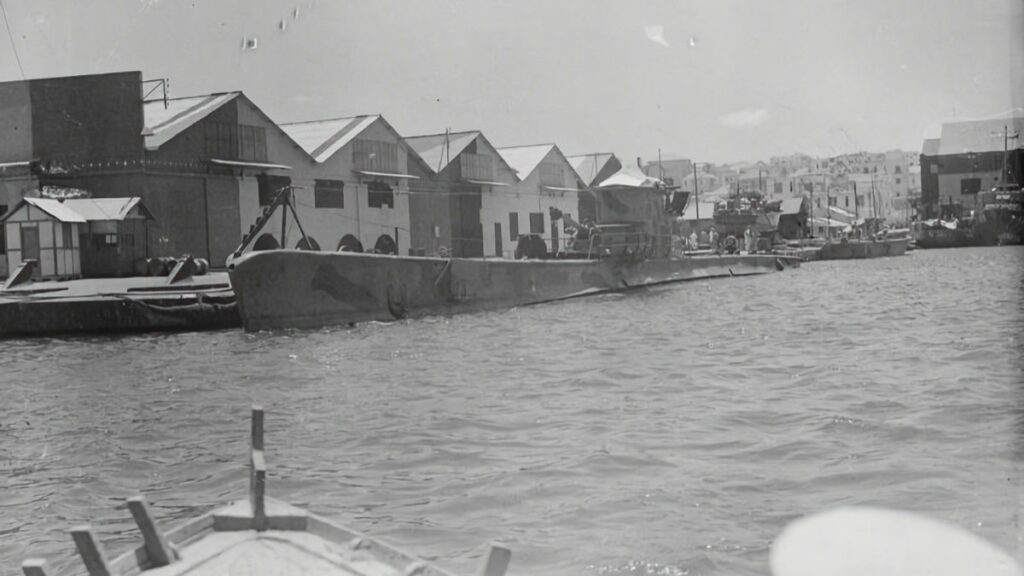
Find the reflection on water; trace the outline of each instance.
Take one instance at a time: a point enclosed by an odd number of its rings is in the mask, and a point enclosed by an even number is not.
[[[77,564],[67,528],[91,521],[114,555],[138,542],[123,498],[144,491],[161,521],[168,525],[245,494],[249,405],[265,405],[270,494],[377,536],[462,573],[475,572],[490,539],[512,548],[511,574],[764,574],[770,542],[790,519],[823,507],[860,503],[915,510],[962,525],[1023,558],[1020,522],[1024,418],[1022,338],[1024,334],[1024,251],[1018,248],[917,251],[905,257],[865,261],[817,262],[778,275],[698,282],[499,312],[320,331],[248,334],[237,331],[119,337],[6,341],[0,356],[0,559],[0,575],[16,574],[23,557],[46,555],[56,571]]]

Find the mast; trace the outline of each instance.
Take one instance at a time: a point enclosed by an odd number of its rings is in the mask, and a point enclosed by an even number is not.
[[[812,179],[810,190],[810,199],[812,219],[811,234],[811,238],[815,237],[814,236],[813,223],[813,209],[814,205],[813,192],[813,181]]]
[[[697,223],[699,227],[699,189],[697,175],[697,167],[695,161],[692,166],[693,167],[694,183],[694,193],[696,213]]]
[[[832,236],[831,219],[831,213],[829,191],[827,184],[827,175],[823,173],[823,183],[825,188],[826,204],[826,210],[827,224],[826,237],[830,240]],[[813,205],[812,207],[812,215],[813,213]]]

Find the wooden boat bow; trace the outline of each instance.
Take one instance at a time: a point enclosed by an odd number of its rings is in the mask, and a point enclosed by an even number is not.
[[[249,497],[214,510],[165,533],[158,526],[144,497],[136,496],[126,501],[143,539],[140,546],[110,561],[90,526],[79,526],[70,531],[88,576],[128,576],[145,572],[147,576],[226,574],[337,574],[349,576],[451,576],[445,572],[417,558],[372,538],[301,509],[265,496],[267,469],[264,453],[263,432],[264,413],[262,407],[254,406],[252,412]],[[494,543],[479,576],[504,576],[510,560],[510,550]],[[21,564],[25,576],[44,576],[48,574],[45,559],[28,559]]]

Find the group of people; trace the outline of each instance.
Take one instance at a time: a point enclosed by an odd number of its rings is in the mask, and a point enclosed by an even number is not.
[[[712,252],[718,254],[723,252],[730,253],[738,252],[740,248],[737,242],[737,238],[731,234],[721,239],[716,227],[712,226],[707,236],[707,240]],[[747,253],[752,253],[756,252],[757,235],[749,225],[744,232],[744,246]],[[700,245],[700,240],[704,239],[698,236],[696,229],[687,237],[686,246],[687,250],[691,252],[698,250]]]

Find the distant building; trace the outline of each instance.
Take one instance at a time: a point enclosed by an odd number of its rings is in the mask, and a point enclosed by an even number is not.
[[[513,188],[520,181],[514,171],[479,130],[407,137],[406,142],[420,156],[428,172],[424,174],[430,186],[410,197],[411,234],[413,249],[426,254],[447,254],[457,257],[477,257],[507,254],[515,249],[514,242],[520,232],[503,227],[509,223],[503,218],[487,220],[502,202],[514,193]]]
[[[681,186],[683,179],[687,176],[692,174],[693,162],[688,159],[665,159],[648,162],[644,165],[643,170],[645,175],[661,180],[665,187],[669,188]]]
[[[559,220],[561,214],[569,214],[575,220],[579,218],[580,204],[579,190],[585,187],[573,166],[555,144],[544,144],[498,148],[498,152],[515,171],[520,181],[514,186],[514,195],[485,208],[483,212],[485,221],[495,221],[495,234],[500,228],[497,224],[497,217],[507,214],[510,228],[516,226],[521,234],[537,234],[544,240],[549,252],[561,252],[565,250],[564,220]],[[515,244],[504,250],[505,257],[515,254]]]
[[[407,253],[412,248],[410,198],[417,193],[430,193],[421,184],[421,175],[429,171],[423,161],[390,124],[380,114],[281,124],[281,128],[312,158],[314,164],[304,171],[304,179],[295,183],[301,186],[293,192],[296,207],[311,249],[334,251],[344,248],[385,253]],[[289,244],[304,241],[296,234],[291,234]],[[419,170],[409,168],[410,164],[419,164]],[[275,227],[270,227],[266,233],[275,234]]]
[[[1020,135],[1024,127],[1024,110],[1016,109],[1003,116],[989,119],[946,122],[925,137],[920,157],[921,194],[919,210],[922,218],[963,216],[965,211],[973,210],[976,204],[978,192],[990,189],[1003,181],[1021,184],[1024,170],[1024,151]]]

